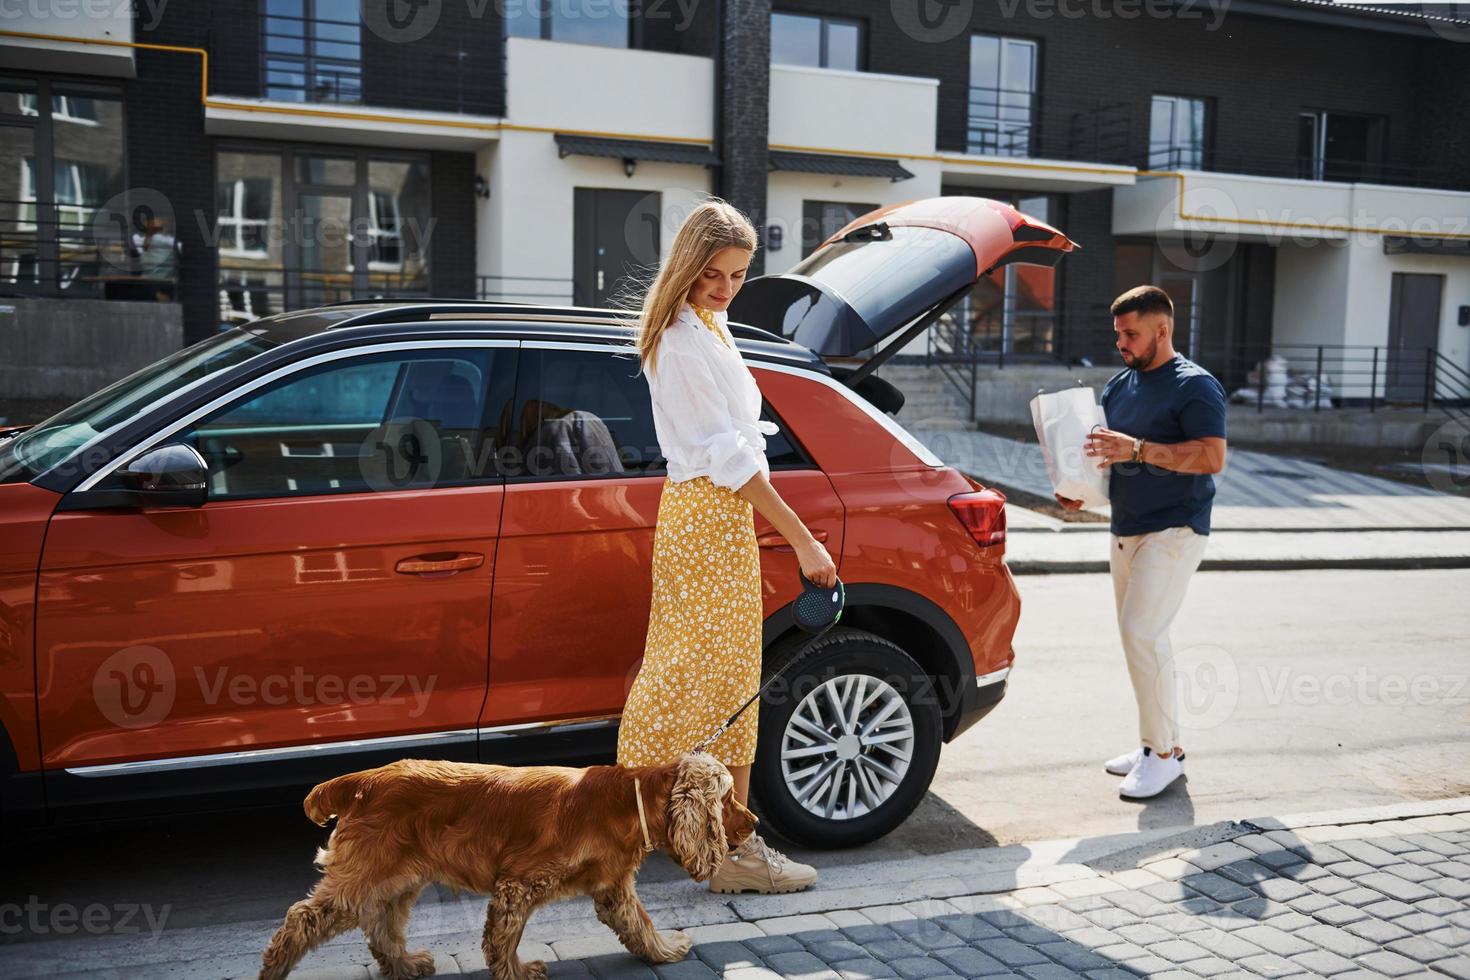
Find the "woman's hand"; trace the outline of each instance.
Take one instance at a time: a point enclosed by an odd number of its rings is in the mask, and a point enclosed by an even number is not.
[[[802,573],[811,581],[825,588],[829,588],[836,584],[837,576],[835,564],[823,544],[813,538],[805,545],[798,550],[798,557]]]

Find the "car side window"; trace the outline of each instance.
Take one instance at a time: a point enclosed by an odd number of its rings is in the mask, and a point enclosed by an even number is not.
[[[667,469],[656,435],[647,380],[638,371],[637,360],[624,353],[528,348],[521,353],[513,421],[500,458],[505,477],[525,479],[585,478],[601,476],[662,475]],[[767,437],[766,455],[772,467],[810,465],[787,437],[784,431]],[[764,404],[761,417],[779,423]]]
[[[497,479],[493,424],[507,406],[509,382],[496,381],[495,358],[514,356],[509,349],[467,348],[380,353],[330,362],[289,375],[196,422],[182,437],[200,451],[209,466],[208,494],[211,500],[348,493],[458,485]]]

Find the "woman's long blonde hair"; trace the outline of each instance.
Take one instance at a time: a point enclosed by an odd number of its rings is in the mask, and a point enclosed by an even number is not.
[[[757,231],[747,217],[727,201],[712,197],[696,206],[683,221],[676,233],[668,253],[644,295],[640,314],[637,318],[635,346],[643,366],[650,371],[656,370],[656,353],[662,334],[674,320],[699,276],[718,252],[732,246],[754,252],[758,245]]]

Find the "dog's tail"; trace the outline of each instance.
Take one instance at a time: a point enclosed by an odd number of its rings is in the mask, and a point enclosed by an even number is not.
[[[304,801],[305,815],[316,824],[324,827],[333,816],[341,817],[349,813],[355,802],[363,798],[367,789],[365,772],[356,772],[343,775],[318,784],[309,792]]]

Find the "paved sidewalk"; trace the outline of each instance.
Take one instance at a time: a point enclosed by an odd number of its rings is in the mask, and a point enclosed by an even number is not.
[[[890,863],[886,868],[828,868],[815,890],[786,896],[714,896],[686,879],[639,889],[660,929],[683,928],[697,944],[683,962],[651,968],[626,952],[580,900],[540,909],[528,930],[522,956],[546,959],[552,977],[766,980],[773,978],[985,977],[1000,980],[1129,980],[1140,976],[1184,980],[1221,977],[1425,977],[1470,980],[1470,797],[1330,813],[1238,821],[1088,841],[1062,841],[951,853]],[[229,943],[207,929],[165,932],[160,939],[105,937],[0,946],[0,971],[7,977],[253,977],[274,923],[261,922]],[[486,977],[478,946],[483,899],[453,903],[447,916],[422,900],[411,924],[410,947],[434,950],[439,977]],[[377,976],[360,933],[353,932],[314,952],[293,975],[308,980],[367,980]],[[69,973],[67,962],[82,946],[108,942],[110,970]]]
[[[1226,472],[1217,478],[1217,494],[1212,510],[1212,534],[1201,568],[1206,570],[1328,568],[1470,568],[1470,499],[1303,461],[1244,450],[1232,450]],[[1015,505],[1008,505],[1007,563],[1015,574],[1107,571],[1107,523],[1067,523]],[[1038,445],[971,430],[915,428],[913,433],[948,463],[980,480],[1050,498],[1051,488]]]

